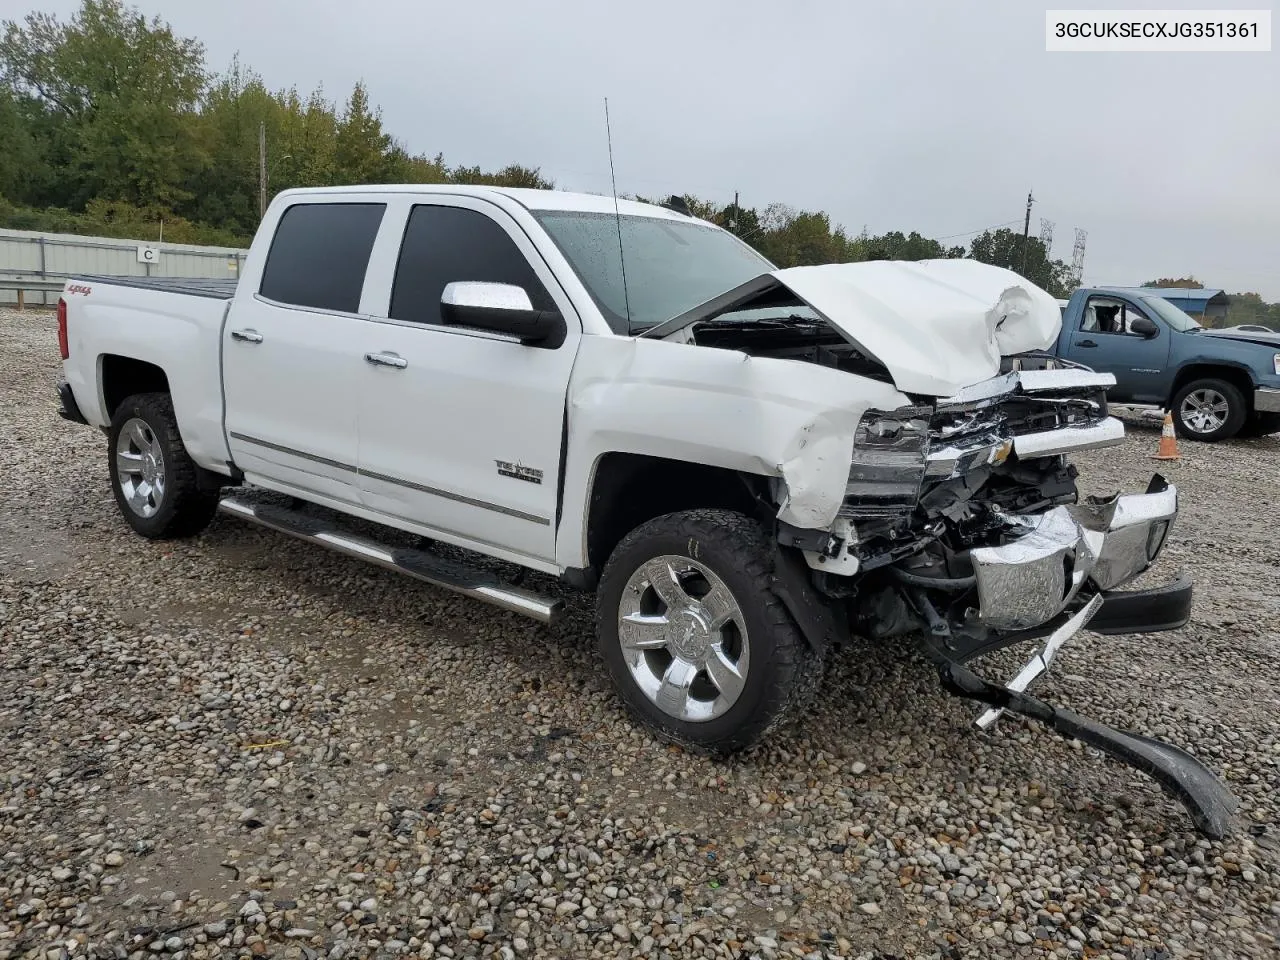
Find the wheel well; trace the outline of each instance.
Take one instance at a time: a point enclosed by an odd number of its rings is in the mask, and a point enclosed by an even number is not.
[[[597,467],[591,492],[587,531],[588,569],[598,573],[613,550],[626,534],[647,520],[677,511],[700,508],[724,508],[755,516],[766,491],[764,478],[728,469],[640,454],[612,453],[604,455]]]
[[[144,361],[117,355],[104,355],[101,360],[101,379],[104,408],[109,419],[121,403],[128,397],[136,394],[153,392],[168,393],[170,390],[166,375],[160,367]]]
[[[1178,391],[1190,381],[1207,378],[1213,378],[1223,380],[1235,386],[1241,393],[1249,410],[1252,410],[1253,384],[1248,373],[1240,368],[1207,364],[1191,364],[1179,370],[1168,398],[1168,406],[1172,408],[1172,402]]]

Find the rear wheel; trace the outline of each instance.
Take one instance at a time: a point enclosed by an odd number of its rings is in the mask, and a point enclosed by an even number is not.
[[[162,393],[148,393],[127,397],[115,411],[108,437],[109,471],[114,495],[124,518],[137,533],[151,539],[168,539],[195,535],[203,530],[213,518],[218,503],[218,486],[216,478],[196,465],[189,457],[181,440],[169,395]]]
[[[1227,381],[1211,378],[1190,381],[1177,391],[1172,402],[1173,418],[1179,435],[1192,440],[1212,442],[1228,439],[1239,433],[1249,412],[1244,398],[1236,387]]]
[[[754,744],[797,712],[817,685],[821,664],[772,588],[773,551],[761,525],[743,515],[727,510],[697,510],[666,515],[641,525],[620,543],[604,568],[597,597],[598,649],[619,694],[633,715],[664,738],[718,754],[728,754]]]

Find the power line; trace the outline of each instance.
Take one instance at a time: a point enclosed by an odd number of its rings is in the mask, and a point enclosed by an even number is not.
[[[987,231],[1013,225],[1021,221],[1015,220],[995,224],[964,232],[933,238],[940,241],[978,234]]]

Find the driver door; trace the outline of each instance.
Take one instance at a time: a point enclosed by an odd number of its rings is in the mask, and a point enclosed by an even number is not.
[[[1163,383],[1170,342],[1169,331],[1160,319],[1126,298],[1115,296],[1090,296],[1084,306],[1078,328],[1071,332],[1070,357],[1098,371],[1112,373],[1116,378],[1116,386],[1109,393],[1112,400],[1120,402],[1164,403]],[[1132,331],[1132,323],[1138,317],[1145,317],[1155,324],[1158,333],[1148,338]]]
[[[581,333],[581,324],[568,299],[519,226],[495,206],[474,198],[441,196],[413,206],[405,214],[403,238],[385,318],[366,323],[361,351],[367,358],[359,389],[358,455],[363,502],[371,509],[430,529],[438,539],[553,570],[558,499],[569,378]],[[524,345],[516,338],[448,324],[441,310],[441,293],[450,282],[500,282],[522,287],[537,309],[558,308],[569,329],[558,347]]]

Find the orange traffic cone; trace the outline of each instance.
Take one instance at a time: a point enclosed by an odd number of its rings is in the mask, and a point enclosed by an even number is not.
[[[1158,460],[1180,460],[1180,453],[1178,449],[1174,425],[1171,412],[1166,412],[1164,419],[1158,450],[1154,458]]]

